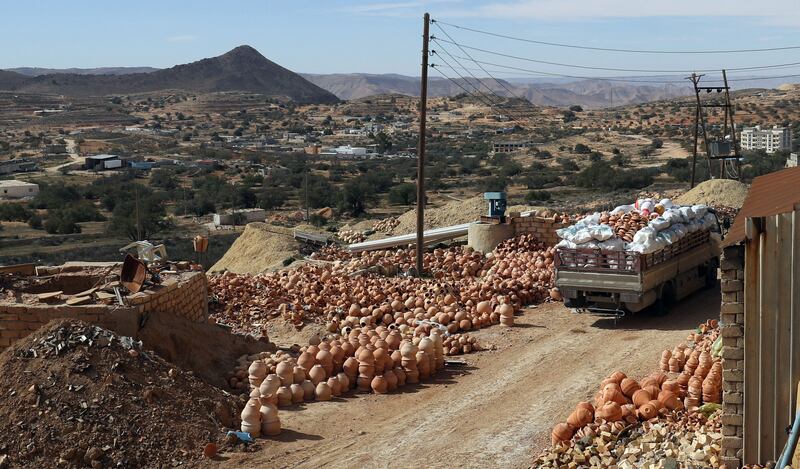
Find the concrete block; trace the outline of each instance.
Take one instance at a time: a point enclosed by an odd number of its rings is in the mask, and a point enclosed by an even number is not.
[[[737,369],[733,370],[723,370],[723,380],[731,382],[743,382],[744,378],[744,374],[743,370]]]
[[[720,309],[721,314],[739,314],[744,312],[744,305],[740,303],[722,303]]]
[[[739,449],[743,447],[743,442],[742,438],[735,437],[731,436],[723,436],[721,443],[721,447],[728,448]]]
[[[723,426],[729,425],[732,426],[736,426],[741,427],[743,424],[743,416],[739,414],[723,414],[721,417],[721,422]]]
[[[723,359],[729,360],[727,359],[734,360],[742,360],[744,357],[744,350],[740,348],[736,347],[729,347],[723,346],[721,354]]]
[[[720,334],[724,337],[743,337],[743,326],[736,324],[729,324],[727,325],[720,326]]]
[[[736,404],[739,405],[743,404],[743,393],[739,392],[728,392],[724,394],[723,399],[724,403]]]

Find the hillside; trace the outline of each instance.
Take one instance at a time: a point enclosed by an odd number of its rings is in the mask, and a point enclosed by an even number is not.
[[[7,69],[7,71],[15,72],[27,76],[34,76],[54,74],[67,74],[90,75],[121,75],[137,73],[148,73],[160,70],[152,67],[109,67],[87,68],[69,68],[63,69],[32,67],[19,67]]]
[[[27,77],[21,74],[7,71],[0,73],[0,90],[30,93],[52,93],[70,96],[89,96],[137,93],[171,89],[199,92],[241,91],[279,97],[285,97],[301,103],[332,103],[338,101],[334,95],[309,82],[293,72],[270,61],[253,48],[247,45],[238,47],[223,55],[148,73],[135,73],[119,75],[50,74]]]
[[[613,84],[603,80],[587,80],[554,82],[524,82],[499,80],[499,82],[489,78],[481,79],[479,84],[475,79],[451,81],[431,75],[429,79],[429,95],[433,97],[440,96],[452,96],[464,93],[464,89],[473,90],[476,86],[485,92],[490,91],[501,96],[510,96],[509,89],[515,96],[528,98],[535,105],[558,106],[567,106],[575,104],[595,108],[617,105],[635,104],[687,95],[692,91],[688,86],[657,86],[628,83]],[[419,95],[419,78],[394,74],[372,74],[354,73],[352,74],[302,74],[306,79],[344,100],[357,99],[373,95],[390,94],[401,94],[415,96]]]

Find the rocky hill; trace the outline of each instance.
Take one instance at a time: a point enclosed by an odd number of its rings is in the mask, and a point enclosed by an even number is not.
[[[10,71],[0,71],[0,90],[33,93],[52,93],[70,96],[90,96],[147,92],[171,89],[200,92],[242,91],[278,97],[285,97],[301,103],[332,103],[339,100],[334,95],[311,83],[295,73],[276,64],[267,59],[252,47],[244,45],[236,48],[222,55],[147,73],[136,73],[112,75],[78,74],[47,74],[30,77]]]
[[[452,81],[437,77],[429,77],[429,96],[452,96],[464,93],[465,89],[472,91],[477,87],[484,92],[491,92],[501,96],[510,97],[512,93],[518,97],[525,97],[535,105],[566,106],[575,104],[595,108],[617,105],[633,104],[687,95],[691,93],[691,87],[673,85],[659,86],[631,83],[613,83],[602,80],[589,80],[546,82],[527,82],[498,80],[499,82],[489,78],[481,79],[479,83],[472,77],[467,81],[461,79]],[[394,74],[381,75],[354,73],[352,74],[329,74],[325,75],[303,74],[306,79],[331,92],[341,99],[347,100],[385,94],[403,94],[417,97],[419,93],[419,78]]]

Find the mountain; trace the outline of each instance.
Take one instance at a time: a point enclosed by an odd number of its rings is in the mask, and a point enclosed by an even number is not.
[[[0,90],[33,93],[48,93],[72,96],[90,96],[139,93],[166,90],[181,90],[195,92],[243,91],[277,97],[285,97],[301,103],[333,103],[338,101],[335,95],[311,83],[297,74],[270,61],[250,46],[242,45],[220,56],[146,73],[135,73],[111,75],[102,75],[67,73],[47,74],[30,77],[18,73],[6,71],[0,74]]]
[[[429,96],[452,96],[463,93],[467,90],[474,92],[476,87],[482,92],[488,92],[507,97],[516,96],[525,98],[537,105],[562,106],[577,105],[593,108],[639,103],[687,95],[692,93],[691,87],[671,85],[661,86],[636,83],[615,83],[604,80],[592,79],[582,80],[546,79],[526,80],[522,79],[496,80],[490,78],[449,80],[436,77],[429,77],[428,90]],[[403,94],[413,96],[419,96],[419,78],[394,74],[385,75],[355,73],[351,74],[303,74],[306,79],[345,100],[356,99],[379,94]]]
[[[62,69],[31,67],[19,67],[6,70],[18,73],[27,76],[34,76],[56,74],[102,75],[121,75],[137,73],[147,73],[156,71],[160,69],[149,67],[110,67],[88,68],[72,68]]]

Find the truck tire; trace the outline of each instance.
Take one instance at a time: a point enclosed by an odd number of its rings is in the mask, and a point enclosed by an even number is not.
[[[663,316],[668,314],[675,301],[675,294],[672,282],[667,282],[662,285],[660,294],[653,306],[653,313],[657,316]]]

